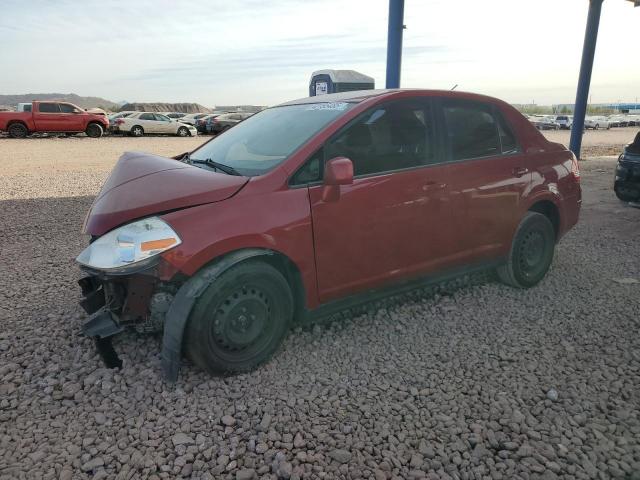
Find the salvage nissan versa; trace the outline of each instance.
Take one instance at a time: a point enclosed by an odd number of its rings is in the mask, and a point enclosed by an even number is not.
[[[562,145],[547,141],[521,114],[504,102],[489,97],[459,92],[420,90],[369,90],[305,98],[264,110],[193,151],[170,159],[143,153],[124,153],[92,205],[83,227],[92,243],[76,258],[86,275],[80,282],[85,297],[81,303],[90,316],[83,329],[85,334],[96,339],[99,351],[111,366],[121,363],[108,339],[129,326],[143,332],[163,331],[162,359],[165,378],[175,381],[183,353],[199,366],[213,373],[247,372],[269,359],[281,343],[293,321],[304,321],[381,295],[481,269],[495,268],[503,282],[520,289],[534,286],[544,277],[552,262],[555,244],[577,222],[581,203],[580,177],[576,157]]]

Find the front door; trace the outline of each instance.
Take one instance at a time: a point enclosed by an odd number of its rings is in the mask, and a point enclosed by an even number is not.
[[[84,130],[84,124],[86,113],[75,106],[71,104],[62,103],[59,104],[61,113],[60,114],[62,119],[64,123],[64,127],[65,131],[80,131]]]
[[[440,150],[437,143],[431,104],[422,98],[388,102],[368,110],[348,125],[325,144],[323,155],[325,160],[341,156],[351,159],[354,166],[354,181],[352,185],[342,186],[338,199],[322,200],[323,185],[309,187],[313,224],[319,299],[324,302],[399,280],[445,268],[461,247],[453,234],[450,219],[456,214],[449,206],[447,168],[439,164]]]
[[[155,115],[155,119],[157,122],[157,126],[159,133],[172,134],[176,133],[176,129],[170,118],[166,116],[157,113],[153,115]]]

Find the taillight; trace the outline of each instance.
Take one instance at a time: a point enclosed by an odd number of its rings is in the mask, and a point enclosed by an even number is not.
[[[116,125],[120,125],[124,123],[125,122],[124,119],[116,119],[115,123]]]
[[[572,153],[571,173],[576,181],[580,183],[580,173],[579,164],[575,154]]]

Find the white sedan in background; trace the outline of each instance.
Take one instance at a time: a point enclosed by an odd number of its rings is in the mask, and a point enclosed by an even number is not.
[[[610,125],[609,121],[604,117],[600,116],[585,117],[584,128],[587,129],[592,129],[596,130],[602,128],[609,129]]]
[[[139,137],[145,134],[160,134],[175,135],[184,137],[197,135],[197,131],[195,127],[177,121],[159,113],[149,112],[136,112],[127,116],[115,120],[112,128],[113,132],[128,133],[133,136]]]

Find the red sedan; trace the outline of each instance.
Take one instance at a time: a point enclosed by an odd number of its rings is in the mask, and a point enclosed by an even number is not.
[[[93,241],[77,258],[87,276],[80,281],[85,297],[82,304],[90,315],[83,332],[96,339],[100,352],[112,366],[120,363],[108,339],[129,326],[141,331],[163,331],[163,368],[168,379],[176,380],[182,353],[189,355],[197,365],[213,373],[245,372],[266,361],[277,349],[293,321],[302,321],[412,285],[422,285],[479,269],[496,268],[502,281],[516,288],[529,288],[541,281],[552,263],[555,244],[577,222],[581,203],[578,161],[563,145],[548,142],[516,109],[495,98],[459,92],[420,90],[370,90],[306,98],[266,109],[189,153],[170,159],[142,153],[124,154],[91,207],[84,228]]]

